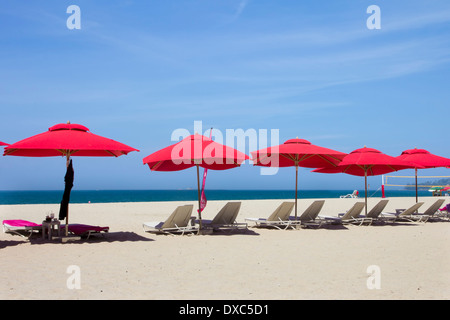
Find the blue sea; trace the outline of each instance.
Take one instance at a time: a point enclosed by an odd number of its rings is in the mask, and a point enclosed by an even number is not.
[[[71,203],[100,203],[123,202],[141,202],[164,201],[194,201],[198,199],[198,195],[197,190],[72,190],[70,200]],[[244,200],[267,199],[294,199],[295,195],[294,190],[206,190],[205,193],[207,200]],[[58,204],[62,201],[63,190],[55,191],[0,191],[0,204]],[[298,198],[336,198],[353,192],[353,190],[298,190]],[[385,193],[386,197],[402,197],[415,196],[415,190],[387,190]],[[381,197],[381,191],[368,191],[368,197]],[[431,196],[431,193],[425,190],[419,190],[419,196]],[[364,197],[364,190],[359,190],[360,197]]]

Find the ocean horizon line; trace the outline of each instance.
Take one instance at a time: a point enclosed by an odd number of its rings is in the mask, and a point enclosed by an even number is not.
[[[194,201],[198,200],[198,189],[184,189],[180,190],[170,189],[166,190],[158,189],[142,189],[132,190],[125,189],[123,190],[72,190],[70,199],[70,203],[98,203],[133,202],[188,201]],[[218,189],[206,189],[205,193],[207,201],[222,200],[248,200],[291,199],[295,199],[295,190],[245,189],[240,190]],[[0,191],[0,205],[21,204],[58,204],[62,201],[63,190],[10,190],[8,191]],[[306,199],[339,198],[344,195],[351,194],[354,190],[344,189],[340,190],[310,189],[300,189],[298,192],[298,199]],[[388,190],[385,197],[410,197],[415,196],[415,191],[409,190]],[[368,190],[368,197],[381,198],[382,196],[381,190]],[[430,192],[424,191],[419,191],[419,196],[431,196]],[[359,198],[364,198],[364,190],[359,190]]]
[[[96,191],[199,191],[195,188],[170,189],[136,189],[133,188],[129,189],[74,189],[70,192],[87,191],[93,192]],[[296,191],[293,189],[215,189],[211,188],[204,191],[264,191]],[[40,192],[64,192],[64,189],[16,189],[12,190],[0,190],[0,192],[35,192],[33,191]],[[299,187],[298,192],[303,191],[320,191],[324,190],[335,191],[352,191],[356,189],[300,189]]]

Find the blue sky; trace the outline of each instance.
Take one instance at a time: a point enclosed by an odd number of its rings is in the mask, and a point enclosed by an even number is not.
[[[315,144],[348,153],[365,145],[396,157],[405,149],[417,147],[449,158],[447,119],[450,96],[450,2],[446,0],[414,1],[343,1],[254,0],[86,1],[40,1],[8,0],[0,3],[0,102],[2,117],[0,141],[11,143],[47,130],[52,125],[69,121],[85,125],[94,133],[117,140],[141,150],[115,159],[74,158],[75,189],[180,189],[197,187],[195,169],[174,173],[152,172],[141,162],[145,156],[172,143],[171,133],[181,127],[194,133],[194,121],[201,121],[204,129],[212,127],[223,132],[227,129],[278,129],[280,143],[295,137],[306,139]],[[61,158],[24,158],[7,156],[0,159],[0,190],[64,189],[65,160]],[[261,176],[259,169],[247,164],[240,168],[223,172],[209,171],[206,187],[217,189],[252,188],[292,189],[294,185],[294,168],[283,168],[274,176]],[[348,189],[363,188],[363,179],[342,174],[335,175],[317,174],[301,168],[298,187],[313,189]],[[68,30],[66,22],[70,15],[65,11],[73,3],[81,9],[81,29]],[[370,5],[378,5],[381,11],[381,29],[370,30],[365,23],[370,16],[366,11]],[[449,175],[448,169],[421,170],[420,175]],[[382,178],[374,176],[368,180],[376,189]],[[401,175],[411,175],[412,171],[402,171]]]

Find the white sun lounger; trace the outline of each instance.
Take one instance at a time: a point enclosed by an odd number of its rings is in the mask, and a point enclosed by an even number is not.
[[[381,213],[382,213],[386,206],[389,201],[389,200],[384,199],[382,200],[381,200],[368,212],[366,216],[362,215],[359,216],[362,218],[366,217],[372,219],[372,221],[382,221],[382,218],[380,218]]]
[[[414,213],[425,203],[421,202],[419,202],[406,209],[407,210],[402,209],[398,209],[396,213],[387,213],[383,212],[380,214],[381,220],[382,218],[385,222],[387,220],[392,222],[399,221],[408,221],[412,222],[421,221],[425,221],[429,218],[422,217],[415,214]]]
[[[214,230],[224,230],[243,229],[247,229],[247,223],[238,223],[236,220],[238,214],[241,206],[241,202],[228,202],[217,214],[212,220],[202,219],[202,228],[210,228]]]
[[[316,201],[315,201],[302,213],[298,219],[300,221],[301,225],[301,226],[308,227],[314,227],[318,228],[322,226],[326,221],[326,220],[319,217],[319,214],[325,202],[325,200],[318,200]]]
[[[356,224],[361,225],[366,224],[370,225],[372,222],[372,218],[360,216],[360,212],[361,213],[365,206],[365,202],[356,202],[346,213],[340,214],[336,217],[332,216],[324,216],[320,215],[318,216],[334,224]]]
[[[244,220],[254,223],[256,227],[273,227],[281,230],[282,229],[293,228],[301,224],[300,221],[290,220],[289,216],[293,209],[295,204],[294,202],[282,202],[277,208],[268,218],[247,218]]]
[[[6,233],[15,234],[25,238],[29,238],[35,231],[40,232],[42,231],[42,225],[40,224],[36,224],[36,223],[24,220],[4,220],[3,223],[3,231]]]
[[[411,211],[407,213],[403,212],[398,216],[401,218],[411,221],[426,222],[431,219],[435,217],[439,217],[437,215],[435,216],[436,213],[445,200],[443,199],[438,199],[426,210],[422,213],[417,213],[418,209],[412,210]]]
[[[421,216],[423,219],[427,219],[424,221],[430,221],[433,219],[438,219],[440,218],[439,213],[439,209],[445,201],[445,199],[438,199],[426,210],[422,213],[414,213],[414,215],[416,218],[420,218]]]
[[[166,234],[170,234],[172,235],[181,233],[183,236],[185,232],[190,233],[197,232],[198,228],[190,224],[191,216],[193,209],[193,205],[184,205],[176,208],[173,213],[169,216],[167,220],[162,222],[147,222],[143,223],[143,228],[145,232],[149,232]]]
[[[86,239],[89,239],[91,235],[95,234],[99,234],[103,235],[109,232],[109,227],[105,226],[106,227],[97,226],[82,224],[70,224],[69,223],[68,228],[69,233],[82,237],[86,237]],[[61,225],[61,230],[65,230],[66,225]]]
[[[358,198],[358,191],[356,190],[354,190],[353,193],[345,195],[341,195],[340,198]]]

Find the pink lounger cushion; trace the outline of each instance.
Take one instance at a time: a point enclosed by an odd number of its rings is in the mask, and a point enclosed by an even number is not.
[[[12,227],[39,227],[42,225],[40,224],[36,224],[36,223],[24,220],[3,220],[3,224],[5,224]]]
[[[69,224],[68,229],[71,232],[77,235],[80,235],[89,232],[107,232],[109,231],[109,227],[104,227],[87,225],[83,224]]]

